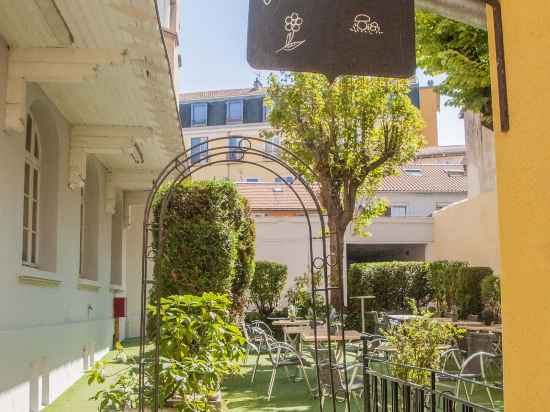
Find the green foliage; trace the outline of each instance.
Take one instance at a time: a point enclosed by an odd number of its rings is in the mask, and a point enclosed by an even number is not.
[[[163,296],[191,294],[196,296],[206,292],[230,294],[233,304],[233,313],[241,314],[246,304],[246,296],[254,270],[255,238],[255,228],[246,199],[240,196],[234,184],[230,182],[207,181],[199,182],[183,182],[176,187],[167,208],[164,220],[164,249],[155,266],[155,278],[161,282],[152,292],[152,298],[157,293]],[[162,188],[154,203],[154,223],[159,226],[162,199],[168,194],[171,185],[167,184]],[[158,230],[153,235],[154,252],[158,254]]]
[[[488,323],[495,321],[499,321],[501,318],[501,299],[500,278],[495,275],[488,275],[482,280],[481,287],[481,293],[482,301],[485,307],[484,311],[482,313],[484,320]]]
[[[482,114],[483,123],[488,127],[492,128],[491,85],[490,78],[488,35],[486,31],[436,15],[425,12],[418,11],[416,15],[417,39],[417,64],[429,75],[433,76],[447,74],[446,80],[436,89],[441,93],[451,97],[450,104],[460,108]]]
[[[287,281],[288,273],[288,266],[276,262],[262,261],[256,262],[255,271],[251,285],[251,300],[256,306],[259,312],[266,316],[270,315],[274,311],[278,304]]]
[[[421,315],[416,319],[405,322],[382,333],[388,340],[388,344],[397,349],[392,357],[392,361],[397,366],[391,366],[392,373],[398,378],[421,385],[428,385],[430,380],[430,372],[411,368],[405,366],[438,370],[441,366],[440,357],[445,345],[452,345],[464,335],[464,331],[457,328],[451,323],[440,323],[431,319],[431,314],[427,312],[419,312],[414,301],[410,301],[410,308],[413,314]]]
[[[412,298],[420,305],[426,304],[431,298],[431,291],[428,284],[429,263],[421,262],[382,262],[378,263],[363,263],[351,265],[348,271],[348,289],[350,296],[372,295],[376,297],[374,303],[369,303],[369,307],[377,310],[390,311],[404,311],[410,308],[408,299]],[[360,302],[356,300],[350,300],[350,313],[360,313]]]
[[[483,267],[464,267],[459,273],[457,286],[456,299],[459,317],[465,319],[469,315],[477,315],[481,314],[483,307],[481,296],[481,286],[483,279],[487,276],[492,275],[493,272],[491,268]]]
[[[229,308],[232,302],[225,296],[206,293],[201,297],[188,295],[163,298],[160,313],[162,323],[160,341],[160,407],[174,406],[178,411],[214,411],[213,407],[208,403],[208,397],[219,389],[222,378],[239,371],[239,363],[244,357],[244,340],[239,329],[229,322]],[[99,412],[119,411],[137,406],[139,392],[138,377],[139,369],[137,357],[129,360],[128,366],[108,389],[99,391],[92,399],[100,401]],[[148,352],[145,365],[145,399],[148,406],[152,405],[154,375],[154,368],[152,354]],[[97,363],[94,369],[89,372],[88,384],[105,382],[104,363]],[[156,308],[149,307],[149,315],[156,316]]]
[[[280,76],[271,76],[268,92],[268,104],[271,108],[269,119],[275,133],[283,136],[283,145],[297,156],[284,155],[285,159],[308,181],[318,183],[320,201],[327,213],[331,240],[331,252],[341,267],[343,260],[344,233],[349,223],[356,219],[361,232],[369,221],[383,212],[380,200],[376,198],[376,192],[384,177],[396,173],[400,165],[413,159],[422,144],[422,122],[418,109],[410,102],[408,81],[354,76],[341,76],[331,84],[325,76],[316,74],[291,73]],[[337,264],[331,268],[331,286],[338,284],[340,271]],[[365,207],[358,212],[356,206],[359,199],[364,200]],[[336,303],[340,298],[334,294],[333,298]]]
[[[439,315],[444,315],[457,312],[457,303],[458,281],[460,273],[467,267],[467,263],[461,262],[441,261],[431,262],[428,278],[428,283],[432,291],[433,298],[437,306],[437,311]]]
[[[317,293],[316,296],[315,306],[314,304],[311,291],[311,275],[306,273],[301,276],[295,277],[294,284],[288,291],[287,296],[288,303],[296,307],[297,316],[311,319],[314,311],[318,315],[324,315],[326,310],[324,297]],[[321,273],[319,272],[315,274],[315,286],[318,287],[321,283]]]

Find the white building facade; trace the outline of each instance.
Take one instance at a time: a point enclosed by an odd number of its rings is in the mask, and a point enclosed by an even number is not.
[[[126,204],[130,191],[148,190],[157,172],[175,151],[184,150],[170,66],[176,51],[166,34],[167,29],[177,32],[177,27],[159,27],[154,2],[122,2],[2,0],[0,4],[0,351],[0,412],[35,412],[49,404],[78,379],[85,370],[112,348],[114,335],[113,298],[126,295],[125,238],[128,224]],[[168,1],[170,13],[177,13],[177,1]],[[120,338],[124,338],[125,326],[122,318]]]

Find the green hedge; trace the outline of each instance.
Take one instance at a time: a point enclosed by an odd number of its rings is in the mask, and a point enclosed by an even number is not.
[[[385,311],[408,311],[407,298],[415,299],[420,306],[428,303],[431,298],[431,290],[428,285],[429,262],[381,262],[379,263],[363,263],[351,265],[348,271],[348,296],[374,295],[376,300],[367,302],[368,310]],[[361,308],[360,301],[355,299],[348,299],[348,326],[357,328],[360,324]]]
[[[164,253],[154,271],[155,279],[160,280],[159,285],[152,290],[152,298],[158,293],[163,297],[174,295],[201,295],[205,292],[210,292],[230,295],[233,303],[232,310],[237,314],[241,314],[246,304],[246,296],[254,271],[255,237],[255,228],[246,199],[241,196],[233,183],[225,181],[202,181],[198,182],[184,182],[177,186],[168,207],[164,222]],[[154,222],[158,228],[161,202],[169,190],[171,185],[165,185],[160,191],[153,204]],[[153,244],[157,245],[158,231],[153,233]]]
[[[485,267],[471,267],[462,262],[437,261],[439,262],[389,262],[353,264],[348,271],[348,297],[367,295],[374,295],[377,299],[368,302],[368,310],[395,312],[405,312],[409,310],[407,299],[414,299],[419,307],[432,302],[436,303],[439,311],[448,312],[456,309],[460,318],[465,319],[469,315],[480,315],[483,309],[483,302],[481,292],[483,279],[492,274],[492,269]],[[360,301],[348,298],[348,326],[357,328],[360,324]]]
[[[255,271],[251,285],[251,291],[250,296],[251,300],[255,305],[258,311],[265,316],[269,315],[274,311],[278,304],[287,281],[288,275],[288,266],[276,262],[264,261],[257,261]]]

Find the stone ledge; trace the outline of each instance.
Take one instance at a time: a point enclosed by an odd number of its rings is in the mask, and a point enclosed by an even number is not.
[[[62,284],[63,282],[62,278],[58,274],[40,270],[39,269],[26,266],[22,266],[18,278],[21,283],[28,284],[36,286],[49,287],[56,287]]]
[[[80,278],[78,282],[78,287],[81,289],[85,289],[93,291],[97,291],[101,288],[101,284],[99,282],[92,280],[81,278]]]

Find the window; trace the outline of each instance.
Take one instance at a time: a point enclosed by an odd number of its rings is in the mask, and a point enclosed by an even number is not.
[[[423,175],[423,173],[421,169],[404,169],[404,173],[408,176],[413,177],[422,177]]]
[[[191,127],[200,126],[206,126],[208,119],[208,103],[195,103],[197,104],[192,104],[191,109]]]
[[[446,171],[449,177],[464,177],[465,175],[465,171],[463,170],[448,170]]]
[[[281,141],[280,136],[276,135],[275,135],[268,139],[267,140],[269,141],[266,145],[265,149],[266,153],[275,156],[279,156],[280,154],[281,149],[274,145],[279,145],[280,147]]]
[[[440,210],[448,206],[451,203],[445,202],[436,202],[436,205],[435,210]]]
[[[294,178],[291,176],[289,176],[284,179],[280,178],[279,177],[275,178],[275,183],[279,183],[281,184],[286,182],[287,183],[292,184],[294,182]]]
[[[257,178],[247,178],[246,181],[248,183],[258,183],[259,181],[259,179]]]
[[[407,206],[401,205],[392,205],[392,206],[386,209],[385,217],[406,217],[407,215]]]
[[[229,152],[227,155],[227,159],[229,160],[236,161],[242,158],[242,151],[238,149],[240,149],[240,144],[241,138],[237,137],[230,137],[228,142],[229,148]]]
[[[39,226],[40,182],[40,160],[41,156],[40,141],[40,137],[35,123],[32,116],[28,113],[27,117],[26,128],[25,155],[24,176],[24,194],[23,217],[23,233],[22,262],[27,265],[34,266],[38,265]]]
[[[227,102],[227,123],[237,123],[243,121],[243,100],[236,100]]]
[[[208,155],[208,138],[191,138],[191,158],[192,164],[196,164],[203,161],[206,162],[206,158]]]
[[[171,0],[157,0],[158,10],[159,8],[159,14],[161,22],[161,26],[165,29],[170,29],[171,4]]]

